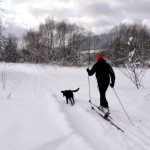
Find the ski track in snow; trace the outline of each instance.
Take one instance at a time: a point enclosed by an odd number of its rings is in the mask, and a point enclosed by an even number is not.
[[[137,149],[148,149],[150,143],[147,139],[139,137],[133,133],[129,131],[124,131],[127,133],[119,133],[121,132],[98,116],[96,118],[93,118],[93,116],[95,117],[95,115],[89,111],[88,115],[87,113],[84,108],[83,108],[78,104],[77,103],[76,106],[72,106],[77,108],[71,108],[73,107],[71,106],[67,107],[63,105],[63,107],[62,108],[66,115],[69,121],[70,123],[71,121],[72,128],[74,128],[79,135],[83,137],[86,141],[92,145],[94,150],[103,149],[111,150],[116,148],[127,149],[126,144],[128,145],[128,149],[133,149],[135,148],[133,143],[136,143]],[[109,145],[114,145],[114,140],[116,143],[116,144],[114,148],[111,146]],[[55,94],[53,94],[56,100],[57,99],[58,101],[58,99]],[[81,118],[79,123],[79,117]],[[132,139],[131,141],[127,139]],[[115,136],[114,138],[114,134],[115,132]]]
[[[150,144],[150,129],[149,125],[150,121],[149,116],[150,111],[149,108],[149,101],[144,101],[144,96],[149,92],[150,87],[147,83],[145,88],[138,91],[116,68],[115,72],[117,77],[115,87],[126,109],[129,114],[134,125],[130,124],[111,88],[108,89],[107,96],[109,102],[111,114],[115,123],[125,131],[125,133],[123,133],[118,130],[108,122],[103,119],[93,112],[91,112],[89,101],[88,91],[87,74],[84,68],[52,67],[36,65],[16,64],[7,64],[6,71],[7,78],[6,83],[6,89],[4,90],[0,87],[1,92],[0,97],[0,150],[64,150],[68,149],[77,150],[114,150],[118,149],[125,150],[149,150]],[[74,93],[76,105],[72,106],[66,102],[60,91],[68,89],[75,89],[80,87],[80,90],[76,93]],[[91,85],[91,90],[92,100],[95,104],[99,105],[99,97],[95,76],[90,77]],[[146,83],[149,82],[149,78],[150,70],[145,77]],[[4,69],[3,64],[0,64],[0,71]]]

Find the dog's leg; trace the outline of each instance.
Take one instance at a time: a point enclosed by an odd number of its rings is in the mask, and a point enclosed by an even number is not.
[[[72,106],[73,106],[73,102],[71,98],[69,98],[70,101]]]
[[[66,98],[66,104],[68,104],[68,98]]]
[[[72,97],[72,101],[74,105],[75,103],[74,98],[74,94]]]
[[[74,98],[72,98],[73,104],[75,104]]]

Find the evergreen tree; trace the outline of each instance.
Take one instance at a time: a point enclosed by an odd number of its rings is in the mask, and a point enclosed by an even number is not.
[[[0,13],[0,61],[3,61],[3,55],[5,47],[5,39],[3,34],[3,30],[4,28],[2,24],[2,16]]]
[[[17,62],[18,55],[17,50],[17,42],[16,38],[11,36],[12,35],[9,35],[7,44],[5,48],[4,55],[4,61],[7,62]]]

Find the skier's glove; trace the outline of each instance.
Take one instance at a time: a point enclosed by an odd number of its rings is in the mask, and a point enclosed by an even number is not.
[[[115,87],[114,86],[114,83],[110,83],[111,88]]]
[[[86,71],[89,72],[89,68],[87,68]]]

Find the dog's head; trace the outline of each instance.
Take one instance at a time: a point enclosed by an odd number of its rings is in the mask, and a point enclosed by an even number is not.
[[[65,91],[61,91],[61,92],[63,95],[64,97],[66,92]]]

